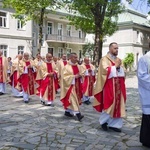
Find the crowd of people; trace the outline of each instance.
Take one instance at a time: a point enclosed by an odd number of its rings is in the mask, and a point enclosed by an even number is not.
[[[54,106],[57,91],[60,89],[60,100],[64,108],[64,115],[68,117],[76,116],[79,122],[85,117],[81,114],[80,105],[83,103],[87,105],[91,104],[90,96],[94,97],[92,104],[96,111],[101,112],[99,122],[103,130],[106,131],[110,129],[116,132],[120,132],[123,125],[123,119],[126,115],[125,107],[126,99],[125,74],[124,68],[122,65],[121,59],[117,58],[118,52],[118,44],[114,42],[109,44],[109,50],[107,55],[101,58],[97,72],[95,68],[91,63],[89,58],[85,57],[82,62],[79,62],[77,54],[73,52],[70,55],[68,59],[64,53],[61,59],[54,58],[51,53],[47,53],[45,57],[40,55],[38,52],[35,59],[31,59],[28,53],[26,51],[23,55],[19,54],[13,61],[10,57],[8,59],[2,55],[3,53],[0,49],[0,95],[4,94],[6,90],[6,83],[9,83],[11,86],[13,95],[16,97],[23,97],[23,101],[28,104],[30,99],[29,96],[32,95],[38,95],[42,105],[47,106]],[[149,137],[150,133],[150,102],[148,101],[149,97],[150,90],[149,81],[150,83],[149,65],[150,54],[148,51],[148,54],[144,55],[139,61],[137,73],[139,85],[139,93],[143,111],[141,131],[140,132],[140,141],[145,147],[150,147]]]
[[[43,57],[39,54],[37,54],[35,59],[31,59],[28,53],[26,51],[23,55],[19,54],[13,61],[10,57],[7,59],[2,55],[2,51],[0,51],[0,95],[4,94],[6,89],[6,81],[11,85],[12,91],[13,96],[18,97],[23,97],[23,101],[28,104],[30,100],[30,95],[38,95],[42,105],[49,106],[53,107],[58,89],[60,89],[60,100],[65,110],[64,115],[68,117],[76,116],[79,121],[83,120],[84,115],[81,114],[80,105],[83,103],[90,106],[91,102],[90,97],[94,95],[93,107],[99,112],[101,112],[100,123],[102,127],[105,131],[109,128],[117,132],[121,132],[122,123],[122,119],[125,115],[125,106],[126,94],[124,80],[125,80],[125,76],[123,68],[121,65],[121,60],[117,57],[118,51],[118,47],[117,43],[111,43],[109,47],[109,51],[107,55],[101,59],[97,74],[95,67],[91,63],[89,58],[85,57],[82,63],[79,63],[77,54],[73,52],[70,55],[68,59],[64,53],[60,60],[48,53]]]
[[[91,104],[90,96],[94,97],[92,104],[94,109],[101,113],[99,120],[101,126],[104,131],[111,130],[118,132],[120,132],[123,125],[123,119],[126,115],[125,107],[126,99],[125,74],[124,68],[122,65],[121,59],[117,58],[118,52],[118,44],[114,42],[109,44],[109,50],[107,55],[101,58],[97,72],[95,68],[91,63],[89,58],[85,57],[82,62],[79,63],[77,54],[73,52],[70,54],[69,58],[64,54],[59,60],[51,54],[47,53],[45,57],[41,57],[41,55],[37,54],[35,59],[31,59],[28,53],[26,51],[23,55],[19,54],[13,61],[10,57],[8,59],[2,55],[2,51],[0,51],[0,95],[4,94],[6,89],[6,83],[9,83],[11,86],[13,95],[16,97],[23,97],[23,101],[28,104],[30,99],[29,96],[32,95],[38,95],[42,105],[49,106],[54,106],[57,91],[60,89],[60,100],[64,108],[64,115],[68,117],[76,116],[79,122],[85,117],[81,114],[80,105],[83,103],[87,105]],[[142,123],[140,135],[140,139],[141,143],[145,146],[150,147],[149,139],[150,131],[150,119],[149,117],[150,113],[148,97],[150,89],[148,84],[150,79],[149,70],[149,53],[140,59],[137,72],[139,84],[139,88],[140,98],[142,104],[143,112]],[[148,94],[144,94],[145,91]]]
[[[79,63],[77,54],[73,52],[70,55],[68,59],[64,53],[60,60],[48,53],[43,57],[39,54],[37,54],[35,59],[31,59],[28,53],[26,51],[23,55],[19,54],[13,61],[9,56],[8,60],[2,55],[2,51],[0,51],[0,94],[5,93],[6,85],[6,81],[10,84],[12,88],[12,92],[15,97],[23,97],[23,101],[26,103],[29,103],[30,95],[38,95],[42,105],[49,106],[54,106],[57,91],[60,89],[60,100],[65,110],[64,115],[68,117],[76,116],[80,122],[85,116],[81,114],[80,105],[83,103],[90,106],[91,102],[90,97],[94,95],[93,106],[97,111],[101,113],[99,121],[101,125],[103,130],[108,131],[106,130],[111,129],[117,132],[121,132],[121,130],[123,123],[122,118],[125,117],[125,110],[126,92],[124,80],[125,80],[125,75],[124,70],[122,66],[121,60],[117,57],[118,53],[118,44],[114,42],[109,45],[109,51],[107,55],[103,57],[100,61],[99,67],[97,73],[95,67],[91,63],[89,58],[85,57],[82,62]]]

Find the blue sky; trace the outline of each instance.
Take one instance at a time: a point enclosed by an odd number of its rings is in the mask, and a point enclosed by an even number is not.
[[[150,7],[148,7],[147,2],[147,0],[133,0],[133,3],[129,6],[132,8],[142,13],[146,14],[150,11]]]
[[[122,3],[125,4],[126,7],[129,7],[142,13],[146,14],[150,11],[150,7],[148,7],[147,2],[147,0],[133,0],[132,4],[130,6],[126,0],[122,0]]]

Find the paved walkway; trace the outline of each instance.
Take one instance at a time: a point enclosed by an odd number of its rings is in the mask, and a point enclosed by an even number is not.
[[[54,107],[44,106],[41,105],[38,97],[35,96],[31,97],[31,100],[29,104],[24,104],[21,98],[15,98],[11,95],[10,86],[8,89],[6,94],[0,97],[0,149],[7,150],[27,150],[31,149],[40,150],[146,150],[147,148],[142,147],[141,143],[139,143],[139,135],[141,115],[141,110],[138,97],[137,86],[137,80],[135,75],[128,76],[126,81],[128,98],[127,101],[127,118],[124,119],[124,125],[121,133],[117,133],[111,130],[107,132],[103,131],[100,126],[98,121],[99,117],[99,113],[94,111],[91,105],[81,105],[81,111],[85,116],[81,123],[74,119],[76,118],[71,119],[64,116],[64,111],[61,104],[59,100],[59,94],[57,94],[57,98]]]

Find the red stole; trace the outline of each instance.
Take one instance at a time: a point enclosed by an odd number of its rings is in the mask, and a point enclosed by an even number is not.
[[[67,61],[63,61],[64,67],[67,63]]]
[[[79,103],[82,97],[82,89],[81,78],[77,78],[77,80],[75,77],[75,88],[78,99]],[[79,70],[77,65],[72,65],[72,67],[74,75],[75,75],[79,74]]]
[[[75,80],[75,88],[77,96],[79,103],[80,104],[82,103],[80,101],[82,97],[82,87],[80,78],[76,79]],[[72,89],[74,85],[71,85],[67,92],[65,97],[62,99],[61,100],[65,109],[67,109],[70,104],[69,101]],[[72,70],[74,75],[78,74],[79,72],[78,66],[77,65],[73,66],[75,65],[72,65]]]
[[[102,110],[105,110],[109,108],[113,103],[115,100],[115,106],[113,114],[114,119],[115,118],[119,118],[121,115],[121,94],[122,94],[125,101],[126,101],[126,90],[124,80],[125,80],[124,77],[117,77],[108,79],[109,76],[111,71],[111,67],[107,67],[108,71],[106,81],[102,91],[99,93],[93,96],[100,102],[100,104],[94,107],[97,111],[102,112]],[[113,62],[112,61],[112,66],[116,65]],[[114,81],[114,85],[113,83]],[[114,94],[115,92],[115,96]]]
[[[28,93],[29,95],[33,95],[35,93],[34,90],[34,78],[35,78],[32,68],[28,68],[28,73],[26,74],[22,74],[21,80],[22,79],[21,81],[24,91]],[[25,62],[26,66],[29,66],[30,65],[30,61],[26,61],[28,62]]]
[[[47,90],[48,94],[48,100],[54,100],[53,94],[54,90],[53,92],[54,89],[55,91],[56,86],[55,82],[56,84],[55,78],[56,74],[53,69],[52,67],[52,63],[46,63],[47,67],[47,72],[50,73],[54,72],[54,76],[50,77],[51,76],[48,76],[44,79],[42,80],[41,87],[41,96],[43,96],[46,90],[46,88],[48,88],[48,92]],[[54,85],[55,87],[53,87],[53,83],[54,81]]]
[[[93,75],[91,73],[93,72],[89,72],[89,76],[85,76],[84,79],[82,86],[83,86],[83,95],[86,91],[88,87],[88,96],[92,96],[93,94],[93,85],[95,81],[95,76],[91,76]],[[86,69],[91,69],[90,65],[85,65],[86,67]]]
[[[17,77],[17,70],[16,72],[15,70],[13,74],[10,78],[11,81],[9,83],[11,86],[14,86],[14,89],[17,85],[18,80]],[[13,84],[14,84],[15,85],[13,85]]]
[[[0,83],[3,83],[3,62],[1,61],[3,61],[1,56],[0,58]]]

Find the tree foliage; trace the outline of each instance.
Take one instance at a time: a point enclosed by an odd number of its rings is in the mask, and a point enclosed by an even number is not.
[[[91,58],[91,55],[89,54],[93,53],[94,49],[94,44],[90,43],[87,44],[83,46],[83,50],[82,52],[83,56],[85,56],[87,52],[90,56]]]
[[[77,29],[79,28],[83,30],[84,32],[89,33],[94,33],[95,35],[95,45],[94,56],[95,64],[98,64],[99,60],[102,56],[102,52],[103,38],[107,35],[109,36],[113,34],[117,29],[117,22],[118,14],[120,14],[124,9],[123,5],[120,5],[121,0],[77,0],[73,1],[67,0],[62,0],[67,4],[69,12],[71,9],[73,15],[69,15],[68,18],[71,22],[71,24],[75,25]]]
[[[25,23],[29,20],[33,20],[36,21],[39,26],[39,43],[38,48],[40,52],[42,43],[43,34],[42,36],[43,29],[43,25],[44,17],[46,16],[47,12],[47,10],[53,11],[58,6],[59,0],[2,0],[4,7],[9,7],[14,9],[15,10],[15,14],[13,16],[18,19],[19,19],[24,23]]]
[[[131,69],[132,66],[134,62],[134,54],[132,53],[127,53],[127,55],[123,61],[123,64],[126,69]]]

